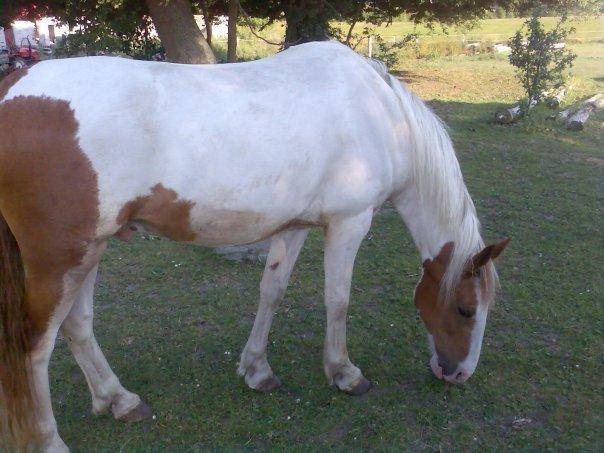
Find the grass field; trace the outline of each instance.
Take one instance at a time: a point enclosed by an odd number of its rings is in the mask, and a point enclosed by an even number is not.
[[[418,38],[418,45],[436,49],[426,52],[430,55],[439,51],[439,47],[452,48],[461,54],[465,48],[465,43],[476,41],[489,45],[507,42],[522,25],[525,19],[519,18],[509,19],[491,19],[479,21],[473,26],[453,26],[445,28],[437,26],[431,29],[422,25],[418,25],[408,21],[395,21],[389,25],[376,28],[374,33],[383,37],[386,42],[399,41],[408,34],[416,34]],[[260,58],[277,53],[278,47],[261,41],[252,35],[247,27],[242,25],[238,30],[239,41],[238,54],[240,58],[246,60]],[[604,17],[597,18],[576,18],[571,21],[576,30],[568,40],[583,43],[604,42]],[[283,40],[285,28],[283,23],[275,23],[258,33],[263,37],[274,42],[279,42]],[[220,57],[226,58],[226,39],[215,38],[213,46]],[[546,17],[541,19],[547,30],[556,25],[558,18],[552,17]],[[357,46],[359,51],[366,52],[367,43],[366,39]],[[358,24],[354,31],[359,33],[362,31],[364,24]],[[347,31],[347,26],[341,25],[342,31]]]
[[[413,32],[421,37],[436,39],[459,36],[476,37],[487,36],[494,41],[509,39],[522,24],[525,19],[519,18],[507,18],[505,19],[491,19],[479,21],[475,27],[469,28],[465,26],[461,27],[457,26],[449,27],[445,30],[437,26],[433,29],[421,25],[417,26],[411,22],[396,21],[389,26],[380,27],[375,31],[379,34],[385,36],[402,36]],[[600,39],[604,38],[604,20],[601,18],[591,18],[587,19],[581,18],[573,22],[576,31],[573,37],[587,40]],[[555,26],[558,20],[556,17],[546,17],[541,19],[546,28],[551,28]]]
[[[129,244],[112,242],[101,266],[96,303],[96,334],[111,364],[126,387],[140,394],[153,408],[156,419],[130,426],[118,423],[109,416],[92,417],[86,384],[64,341],[60,340],[51,365],[53,400],[61,434],[74,451],[197,451],[217,448],[261,450],[293,447],[300,450],[329,448],[354,449],[489,451],[538,449],[600,451],[604,448],[602,384],[603,257],[602,214],[604,150],[603,113],[591,118],[584,132],[571,133],[555,123],[497,126],[490,121],[497,108],[514,102],[521,94],[506,59],[475,57],[402,61],[397,73],[444,118],[450,127],[467,183],[477,207],[487,241],[509,235],[514,238],[498,265],[503,288],[489,319],[481,362],[475,375],[465,385],[447,390],[429,373],[425,332],[411,299],[420,268],[419,258],[401,220],[388,205],[376,216],[371,233],[360,250],[354,275],[349,324],[349,347],[351,358],[376,385],[368,394],[354,399],[326,386],[321,360],[325,321],[322,300],[322,238],[318,231],[311,234],[295,270],[286,298],[276,317],[268,353],[273,368],[285,385],[269,395],[252,392],[235,374],[237,360],[252,325],[263,265],[256,263],[238,264],[225,261],[207,250],[154,239],[138,239]],[[603,44],[579,44],[573,99],[591,94],[604,86]]]

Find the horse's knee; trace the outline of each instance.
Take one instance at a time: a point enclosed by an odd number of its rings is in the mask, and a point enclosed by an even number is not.
[[[93,338],[92,321],[92,315],[87,314],[74,317],[68,316],[64,321],[61,327],[61,331],[67,341],[71,343],[81,344],[89,341]]]
[[[263,278],[260,285],[260,289],[261,297],[269,303],[271,304],[275,304],[283,298],[286,290],[286,285],[280,281],[272,278]]]
[[[335,320],[340,320],[345,319],[347,314],[348,308],[348,301],[344,299],[337,299],[327,303],[327,313],[330,319]]]

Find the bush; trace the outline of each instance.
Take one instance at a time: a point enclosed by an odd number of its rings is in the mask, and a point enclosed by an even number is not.
[[[557,48],[556,44],[565,42],[568,35],[575,31],[573,27],[565,27],[567,16],[562,16],[555,28],[550,31],[545,31],[538,15],[535,13],[525,22],[523,26],[510,41],[511,52],[509,58],[510,63],[517,68],[517,76],[527,95],[526,101],[522,103],[524,115],[528,113],[530,103],[534,101],[540,101],[548,89],[559,88],[564,82],[565,70],[571,67],[576,55],[571,51],[564,48]],[[526,36],[524,31],[526,26]]]
[[[107,55],[129,56],[136,59],[149,60],[153,59],[155,55],[163,53],[163,49],[158,38],[151,33],[152,29],[151,21],[147,18],[133,31],[118,32],[110,27],[105,23],[97,23],[88,27],[82,27],[58,41],[54,51],[54,56],[60,58],[76,56]]]
[[[387,42],[379,35],[374,35],[373,37],[375,46],[374,47],[374,58],[382,62],[390,69],[397,65],[401,56],[401,50],[407,46],[409,42],[415,40],[415,36],[410,34],[397,42]]]

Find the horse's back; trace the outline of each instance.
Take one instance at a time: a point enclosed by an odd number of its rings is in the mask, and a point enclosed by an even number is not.
[[[384,86],[380,87],[380,76],[355,53],[336,43],[314,43],[296,47],[266,60],[232,65],[185,65],[146,62],[106,57],[94,57],[49,61],[38,64],[8,90],[4,103],[21,96],[61,103],[57,110],[71,112],[69,122],[76,127],[74,141],[95,175],[99,202],[99,233],[110,234],[120,227],[120,213],[134,200],[151,196],[158,187],[174,194],[174,200],[189,200],[194,206],[191,214],[201,224],[212,223],[212,217],[233,215],[233,223],[241,223],[241,215],[266,223],[266,232],[291,218],[314,221],[326,210],[361,209],[387,190],[382,184],[392,172],[382,150],[368,152],[363,148],[388,146],[391,137],[381,136],[379,127],[370,127],[371,123],[387,122],[379,115],[386,112],[375,95],[384,97]],[[54,132],[38,124],[37,130],[45,130],[43,140],[52,140]]]

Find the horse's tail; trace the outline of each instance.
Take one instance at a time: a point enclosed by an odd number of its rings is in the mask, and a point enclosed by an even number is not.
[[[30,373],[31,368],[28,357],[30,346],[27,324],[24,308],[25,300],[25,273],[18,244],[5,219],[0,212],[0,448],[24,450],[36,439],[36,430],[34,416],[33,394],[31,386]]]

